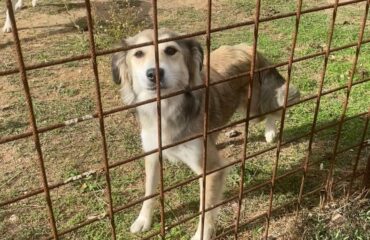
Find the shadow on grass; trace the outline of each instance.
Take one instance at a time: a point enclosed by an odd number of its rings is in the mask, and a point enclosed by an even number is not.
[[[278,179],[275,186],[274,195],[278,196],[282,195],[295,196],[293,199],[297,199],[301,184],[303,171],[301,170],[282,178],[279,177],[289,172],[284,169],[277,169],[277,175]],[[335,139],[334,137],[336,133],[338,125],[336,125],[323,132],[326,134],[315,135],[315,145],[323,144],[333,146],[329,149],[325,148],[315,148],[315,152],[309,160],[316,163],[323,162],[329,164],[331,154]],[[306,176],[303,192],[303,194],[325,186],[328,170],[322,170],[317,166],[310,166]],[[364,130],[365,118],[358,117],[347,121],[352,123],[349,128],[343,128],[341,138],[346,139],[345,143],[346,147],[354,146],[358,145],[361,139],[361,135],[358,135],[359,130]],[[177,216],[182,216],[187,215],[190,211],[194,214],[199,210],[199,199],[198,197],[171,210],[166,216],[166,220],[172,223],[178,221]],[[245,191],[266,183],[263,187],[247,193],[245,199],[262,196],[264,194],[267,198],[270,194],[270,178],[256,179],[251,183],[245,182]],[[312,126],[308,124],[297,128],[287,129],[284,132],[290,136],[306,133]],[[273,217],[296,211],[296,203],[276,210]],[[225,148],[231,144],[241,146],[245,142],[241,139],[232,139],[217,145],[219,149]],[[305,199],[309,207],[317,206],[319,199],[319,193],[314,196],[310,195]],[[228,199],[238,195],[239,189],[234,188],[226,190],[224,199]],[[303,165],[305,158],[297,160],[297,164],[289,169],[299,168]],[[264,137],[255,135],[248,139],[251,141],[260,140]],[[308,140],[300,139],[292,144],[299,144]],[[333,124],[333,122],[321,123],[322,126],[327,126]],[[160,217],[157,213],[154,218],[159,221]],[[226,231],[231,229],[220,229],[221,232]],[[350,156],[354,157],[357,150]],[[279,205],[284,205],[285,199]],[[248,170],[245,175],[251,174]],[[345,164],[351,164],[350,160]],[[337,161],[337,165],[342,164]],[[250,225],[244,227],[250,228]],[[288,199],[286,202],[292,201]],[[265,174],[272,174],[270,172]]]
[[[23,28],[18,28],[18,30],[37,29],[50,28],[57,27],[60,29],[52,30],[34,35],[30,37],[27,37],[20,39],[23,44],[27,42],[35,41],[38,39],[43,39],[51,36],[54,35],[64,34],[73,32],[77,31],[76,27],[74,27],[72,23],[68,23],[68,24],[58,24],[51,26],[41,26],[33,27],[27,28],[29,27]],[[0,49],[3,49],[12,45],[13,45],[13,41],[10,41],[4,44],[0,44]],[[85,20],[85,18],[81,18],[76,20],[76,21]]]

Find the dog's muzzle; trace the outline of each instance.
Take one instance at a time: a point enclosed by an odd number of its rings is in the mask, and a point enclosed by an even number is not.
[[[146,75],[148,80],[154,83],[156,82],[156,70],[155,68],[151,68],[147,70]],[[160,68],[159,69],[159,75],[160,81],[163,81],[164,73],[164,69]]]
[[[149,80],[150,84],[150,88],[149,86],[148,90],[155,90],[156,88],[156,70],[155,68],[151,68],[147,70],[146,74],[147,80]],[[159,77],[161,89],[164,88],[164,76],[165,72],[164,69],[160,68],[159,69]]]

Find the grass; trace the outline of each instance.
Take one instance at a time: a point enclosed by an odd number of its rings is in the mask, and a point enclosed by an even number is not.
[[[327,206],[323,209],[319,211],[304,211],[298,216],[296,221],[297,225],[295,228],[307,231],[307,236],[311,236],[302,238],[304,239],[330,239],[334,240],[345,239],[368,239],[370,236],[368,232],[370,220],[369,220],[368,201],[355,198],[359,196],[352,196],[349,202],[340,201],[336,201]],[[298,219],[304,219],[304,222]]]
[[[57,183],[91,170],[97,170],[90,176],[50,191],[58,230],[65,230],[89,219],[103,215],[107,206],[105,176],[101,170],[103,158],[99,122],[95,119],[40,134],[49,184]],[[41,1],[39,7],[25,9],[17,14],[24,56],[27,65],[89,52],[84,6],[78,1]],[[31,71],[28,75],[38,127],[43,127],[96,112],[95,85],[90,62],[83,60]],[[337,205],[323,210],[317,209],[319,196],[311,195],[304,198],[302,210],[298,218],[294,217],[294,211],[288,208],[276,213],[272,219],[270,235],[279,239],[296,239],[303,231],[305,239],[368,239],[369,213],[367,204],[357,204],[360,200],[355,200],[349,205],[341,200],[349,181],[344,181],[336,190]],[[99,50],[116,46],[119,40],[151,26],[150,18],[151,10],[149,4],[138,5],[136,1],[97,1],[93,7],[96,32],[95,39]],[[0,197],[1,201],[19,196],[42,186],[39,173],[38,160],[31,137],[1,145],[0,153]],[[43,194],[0,208],[0,235],[8,239],[38,239],[51,234]],[[29,130],[27,107],[19,75],[0,77],[0,136],[9,136]],[[113,164],[141,153],[139,127],[132,113],[120,112],[105,118],[109,163]],[[289,58],[295,19],[292,17],[261,23],[259,27],[258,48],[274,63],[285,61]],[[143,196],[144,164],[142,159],[110,169],[113,204],[115,208],[134,201]],[[295,57],[321,52],[326,44],[331,14],[331,10],[302,15]],[[175,3],[164,5],[159,2],[159,25],[187,33],[205,29],[207,14],[201,4],[192,3],[178,8]],[[313,150],[309,161],[318,163],[308,169],[303,193],[308,193],[320,186],[325,181],[336,136],[337,128],[333,127],[315,134],[313,141]],[[198,212],[198,182],[193,182],[165,194],[166,225],[176,222]],[[337,47],[357,41],[364,3],[339,8],[332,46]],[[255,1],[219,0],[213,4],[212,28],[253,19]],[[298,87],[304,98],[317,93],[323,66],[323,56],[293,64],[291,83]],[[324,91],[347,84],[352,66],[355,48],[335,52],[330,55],[324,82]],[[311,131],[316,99],[292,107],[289,111],[283,133],[283,140],[286,141]],[[245,168],[246,172],[244,186],[248,189],[271,178],[276,149],[247,160]],[[308,142],[307,138],[282,146],[277,173],[280,176],[300,166],[305,161]],[[98,58],[103,108],[107,110],[121,105],[118,89],[112,84],[110,74],[110,56],[103,56]],[[159,211],[155,212],[152,231],[137,235],[129,234],[129,227],[140,209],[140,203],[115,215],[118,239],[139,239],[161,229]],[[334,122],[341,116],[346,92],[342,90],[322,97],[319,111],[317,128]],[[249,192],[243,201],[241,217],[242,223],[267,210],[270,188],[266,186],[261,189]],[[274,208],[298,197],[303,174],[298,172],[277,181],[273,200]],[[253,25],[212,34],[212,50],[223,44],[253,43]],[[65,235],[69,239],[109,239],[111,235],[109,221],[104,219]],[[368,110],[369,82],[353,86],[346,115],[350,117]],[[364,129],[364,118],[356,118],[343,125],[338,151],[359,143]],[[233,139],[226,138],[224,130],[220,135],[218,142],[221,153],[228,162],[239,159],[242,153],[243,134]],[[295,1],[261,0],[261,18],[294,11],[296,7]],[[164,184],[167,188],[194,175],[181,164],[174,165],[164,162]],[[263,126],[259,124],[250,128],[247,155],[255,153],[276,144],[265,144],[263,137]],[[334,176],[339,179],[351,172],[358,149],[354,148],[338,156]],[[370,68],[370,44],[364,44],[361,50],[353,82],[361,81],[362,76],[368,79]],[[237,204],[234,200],[224,206],[219,217],[219,233],[235,222]],[[188,239],[195,230],[197,218],[168,231],[167,239]],[[231,197],[239,192],[240,165],[231,168],[227,180],[226,197]],[[251,223],[240,234],[240,239],[259,239],[264,233],[264,220]],[[13,55],[11,35],[5,35],[0,41],[0,48],[3,54]],[[11,69],[17,65],[14,58],[0,58],[0,70]],[[348,221],[332,227],[331,215],[344,209],[341,213]],[[326,1],[304,1],[303,9],[328,3]],[[363,168],[366,158],[362,153],[359,167]],[[287,68],[282,66],[279,70],[286,78]],[[243,126],[236,126],[236,130],[243,132]],[[199,42],[205,43],[203,37],[198,37]],[[370,38],[368,30],[363,39]],[[236,114],[235,119],[240,118],[242,114]],[[366,139],[370,137],[368,128]]]

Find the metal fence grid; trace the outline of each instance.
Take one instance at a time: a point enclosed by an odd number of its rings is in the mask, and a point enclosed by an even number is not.
[[[28,107],[31,127],[32,129],[23,133],[0,138],[0,144],[2,144],[32,136],[37,152],[41,179],[43,184],[43,188],[31,190],[26,194],[0,202],[0,208],[35,195],[44,194],[48,210],[49,221],[52,234],[46,239],[57,239],[66,234],[105,218],[109,219],[113,239],[116,239],[116,225],[114,219],[115,214],[129,208],[150,198],[159,197],[161,204],[161,230],[143,238],[148,239],[158,236],[164,239],[168,230],[201,215],[203,229],[205,212],[233,201],[238,201],[237,217],[234,223],[221,234],[213,239],[218,239],[227,235],[233,235],[237,238],[239,232],[249,224],[260,219],[266,219],[266,224],[264,236],[267,240],[271,217],[274,212],[289,206],[293,206],[299,209],[303,197],[322,191],[327,197],[331,197],[331,191],[334,185],[345,179],[350,179],[349,194],[352,190],[353,183],[356,178],[363,176],[365,185],[370,186],[370,159],[368,159],[367,170],[359,172],[357,168],[361,153],[368,144],[365,140],[370,118],[370,110],[351,117],[346,117],[348,102],[352,87],[370,81],[370,78],[364,78],[358,81],[353,81],[361,46],[370,43],[370,39],[363,39],[369,8],[370,0],[357,0],[342,2],[337,1],[333,4],[302,10],[302,0],[297,0],[297,11],[264,18],[260,18],[260,0],[256,0],[256,6],[254,20],[237,23],[231,25],[215,28],[211,27],[212,7],[212,1],[208,0],[208,8],[207,29],[173,38],[158,40],[157,1],[152,0],[153,8],[154,41],[134,46],[117,48],[97,51],[95,45],[90,0],[85,0],[90,48],[90,54],[85,54],[26,66],[23,60],[22,50],[11,1],[6,1],[12,25],[15,48],[17,54],[18,68],[1,71],[0,76],[4,76],[19,73],[21,78]],[[181,94],[186,91],[178,91],[164,96],[160,94],[159,81],[157,81],[157,97],[152,99],[126,106],[118,107],[108,110],[103,110],[98,73],[97,57],[144,46],[154,45],[155,51],[156,69],[159,69],[158,43],[206,35],[206,79],[204,84],[192,88],[191,90],[205,89],[206,97],[206,109],[204,113],[204,132],[169,145],[162,146],[161,129],[161,100]],[[105,191],[108,204],[106,212],[103,216],[95,217],[63,231],[57,229],[52,203],[50,196],[50,191],[74,181],[61,182],[54,184],[48,184],[39,135],[49,131],[94,118],[98,118],[100,127],[102,150],[102,167],[107,185]],[[27,76],[27,71],[65,63],[90,58],[95,80],[97,109],[94,114],[39,128],[36,124],[35,116]],[[288,67],[287,90],[289,86],[293,63],[313,58],[319,56],[324,56],[324,63],[317,94],[312,95],[292,104],[287,104],[288,91],[286,91],[284,106],[259,116],[250,117],[249,112],[252,94],[251,87],[255,74],[267,69],[283,66]],[[108,160],[104,118],[115,113],[133,108],[156,101],[158,113],[158,139],[159,145],[157,149],[123,160],[110,164]],[[204,200],[200,212],[170,225],[165,225],[165,219],[164,202],[165,194],[172,190],[220,170],[240,163],[240,189],[238,194],[227,199],[212,207],[206,209]],[[209,78],[210,68],[209,64],[210,56],[211,34],[217,32],[249,25],[254,25],[253,54],[250,72],[233,77],[214,83],[210,83]],[[110,177],[110,170],[154,153],[159,153],[161,179],[160,192],[136,200],[123,206],[113,206],[112,199]],[[208,91],[210,86],[223,83],[243,76],[250,76],[246,117],[215,129],[208,129]],[[257,69],[255,65],[259,23],[295,16],[296,20],[290,55],[288,61]],[[177,145],[201,137],[203,138],[203,174],[194,177],[166,188],[163,184],[163,172],[162,151]],[[207,135],[243,123],[245,127],[244,145],[241,158],[222,167],[206,172]],[[328,40],[323,52],[311,54],[298,58],[294,58],[299,26],[302,14],[332,9],[332,14]],[[319,163],[310,160],[314,135],[324,130],[333,127],[337,127],[335,142],[330,159],[330,166],[326,180],[325,187],[319,187],[310,192],[303,194],[307,171],[312,166]],[[335,48],[331,48],[335,22],[338,8],[344,6],[362,2],[366,2],[361,28],[357,42]],[[280,130],[276,145],[247,156],[249,121],[282,109]],[[330,53],[353,47],[357,48],[349,79],[347,84],[323,92],[323,84]],[[283,141],[282,135],[286,110],[295,105],[316,99],[316,103],[311,130],[288,141]],[[260,184],[249,188],[245,188],[243,179],[245,174],[245,162],[249,159],[275,149],[276,153],[272,178]],[[289,171],[277,177],[277,170],[282,146],[309,136],[308,148],[303,166]],[[346,90],[346,95],[342,112],[338,121],[320,128],[316,127],[321,97],[340,90]],[[263,187],[270,187],[269,206],[265,212],[247,220],[241,224],[240,217],[242,201],[250,192]],[[276,182],[300,172],[302,176],[299,194],[296,199],[278,207],[273,208],[273,199]],[[360,143],[338,151],[339,141],[344,123],[359,116],[366,117],[364,129]],[[335,183],[333,176],[337,156],[358,146],[352,173]],[[203,181],[202,198],[205,196],[205,181]],[[157,71],[157,79],[160,79]]]

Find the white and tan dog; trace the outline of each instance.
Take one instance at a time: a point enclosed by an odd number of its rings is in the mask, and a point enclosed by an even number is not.
[[[6,17],[4,25],[2,30],[3,30],[4,33],[11,32],[12,30],[11,22],[10,19],[9,12],[7,9],[6,13]],[[23,4],[23,0],[17,0],[19,1],[13,0],[12,1],[12,6],[14,11],[20,10],[22,8]],[[37,0],[32,0],[32,6],[35,7],[37,3]]]
[[[159,44],[159,79],[162,95],[204,84],[205,74],[203,63],[203,51],[200,44],[192,39],[186,39]],[[155,53],[153,45],[114,54],[112,61],[113,80],[121,85],[122,100],[128,105],[156,97],[156,84]],[[203,132],[203,113],[205,109],[205,90],[187,91],[188,92],[177,96],[161,100],[162,143],[164,146]],[[209,128],[213,129],[226,124],[240,105],[245,107],[249,77],[242,77],[231,81],[211,86],[209,90]],[[251,117],[277,108],[283,105],[286,85],[285,81],[276,69],[269,69],[257,74],[253,85],[253,97],[251,103]],[[210,79],[212,83],[249,71],[252,57],[252,49],[245,44],[241,44],[234,46],[223,46],[211,53],[211,70]],[[171,161],[178,160],[186,164],[197,174],[202,174],[202,160],[203,142],[202,137],[176,146],[163,151],[163,157]],[[155,102],[137,107],[138,118],[141,126],[141,138],[144,151],[148,152],[158,147],[157,136],[157,110]],[[222,170],[206,176],[206,186],[205,209],[221,202],[226,171]],[[146,174],[145,189],[145,196],[155,194],[160,174],[158,154],[153,154],[145,157],[145,170]],[[151,226],[155,200],[151,199],[144,201],[138,217],[129,229],[134,233],[148,230]],[[208,139],[207,160],[207,172],[221,167],[226,163],[220,159],[215,143],[216,134],[211,134]],[[215,232],[215,224],[217,209],[206,212],[203,239],[209,240]],[[134,36],[122,41],[124,46],[128,46],[153,41],[153,30],[145,30]],[[279,112],[267,116],[265,137],[268,142],[272,141],[276,134],[275,119],[280,117]],[[288,102],[298,101],[300,91],[290,86]],[[178,35],[166,29],[159,29],[159,39],[164,39]],[[268,62],[261,54],[257,54],[256,68],[268,66]],[[199,221],[198,229],[192,239],[197,240],[201,238],[201,225]]]

